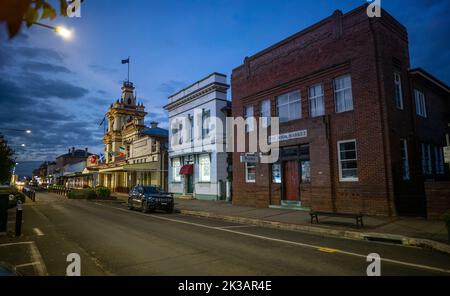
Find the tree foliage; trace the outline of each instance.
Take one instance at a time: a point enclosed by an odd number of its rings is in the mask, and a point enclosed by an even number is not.
[[[7,142],[1,134],[0,135],[0,182],[2,183],[10,180],[11,178],[11,172],[15,164],[15,162],[13,158],[14,152],[8,145]]]
[[[67,8],[70,2],[75,0],[59,0],[59,12],[51,5],[49,0],[0,0],[0,22],[6,22],[9,37],[12,38],[18,34],[23,23],[24,23],[29,27],[33,25],[37,21],[46,19],[53,20],[59,15],[64,17],[67,16]]]

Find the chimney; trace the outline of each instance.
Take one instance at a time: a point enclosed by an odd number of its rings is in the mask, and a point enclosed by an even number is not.
[[[158,126],[158,122],[154,121],[153,121],[149,124],[151,124],[151,128],[157,128]]]

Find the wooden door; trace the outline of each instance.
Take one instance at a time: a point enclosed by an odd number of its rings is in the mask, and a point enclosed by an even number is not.
[[[284,192],[284,200],[293,201],[299,201],[299,165],[298,160],[290,160],[284,162],[283,167],[283,178],[284,182],[283,186]]]

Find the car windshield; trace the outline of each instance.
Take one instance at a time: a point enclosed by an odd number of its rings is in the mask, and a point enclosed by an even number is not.
[[[164,192],[159,188],[157,187],[143,187],[145,195],[146,194],[160,194]]]

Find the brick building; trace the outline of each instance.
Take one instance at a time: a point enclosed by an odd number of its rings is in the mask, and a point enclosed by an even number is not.
[[[244,60],[242,65],[233,70],[232,79],[233,117],[280,117],[280,162],[270,164],[241,162],[241,153],[233,153],[233,204],[261,207],[298,207],[319,210],[384,215],[426,215],[427,204],[424,184],[428,180],[447,180],[449,175],[448,164],[444,163],[442,151],[449,131],[449,87],[421,69],[410,70],[407,29],[384,10],[381,18],[368,18],[365,5],[344,14],[337,10],[329,17],[294,35]]]

